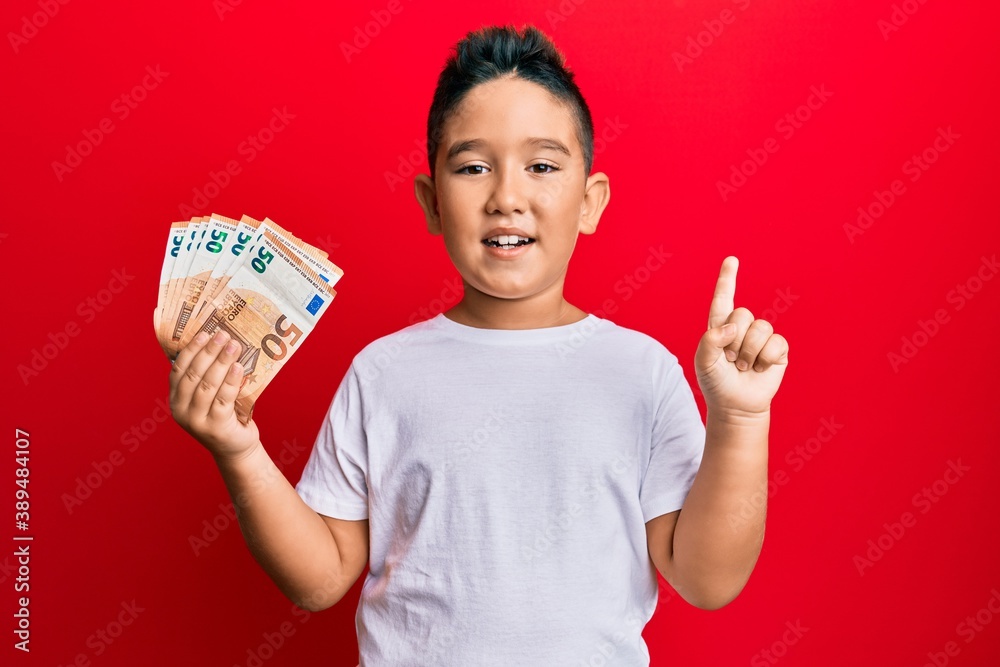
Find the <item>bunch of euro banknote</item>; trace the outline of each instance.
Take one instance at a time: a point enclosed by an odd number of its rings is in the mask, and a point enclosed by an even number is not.
[[[244,367],[243,381],[235,406],[238,419],[247,424],[257,398],[314,327],[337,293],[332,288],[344,272],[329,260],[326,253],[306,243],[266,217],[262,222],[244,215],[240,221],[214,214],[171,224],[161,273],[158,303],[154,313],[154,326],[160,345],[171,360],[202,330],[210,336],[223,329],[240,345],[238,362]]]

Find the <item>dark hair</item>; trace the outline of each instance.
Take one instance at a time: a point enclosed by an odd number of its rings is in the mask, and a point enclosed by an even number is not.
[[[584,153],[585,173],[589,176],[593,161],[593,125],[590,111],[574,79],[574,75],[565,65],[565,59],[548,37],[534,26],[526,25],[521,30],[509,25],[485,27],[468,33],[465,38],[457,43],[439,76],[428,118],[427,153],[432,179],[435,174],[436,156],[444,125],[471,89],[478,85],[508,74],[538,84],[569,106],[577,126],[577,136]]]

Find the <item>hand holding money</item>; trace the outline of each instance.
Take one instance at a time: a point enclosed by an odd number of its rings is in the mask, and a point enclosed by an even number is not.
[[[174,419],[217,458],[237,459],[250,454],[260,443],[259,432],[254,422],[248,418],[245,423],[238,418],[234,407],[244,381],[244,368],[238,361],[240,345],[221,329],[211,339],[205,331],[200,333],[177,355],[170,373],[170,404]]]
[[[228,455],[242,452],[259,441],[251,417],[255,400],[312,330],[336,294],[333,287],[343,272],[326,258],[326,254],[294,236],[269,219],[258,221],[245,216],[239,221],[215,215],[172,224],[161,275],[159,299],[153,323],[161,346],[174,365],[170,375],[171,405],[176,421],[214,452]]]

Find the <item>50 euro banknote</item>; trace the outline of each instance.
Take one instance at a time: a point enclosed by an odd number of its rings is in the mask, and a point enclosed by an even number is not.
[[[214,214],[208,218],[192,219],[183,229],[180,222],[172,224],[159,290],[159,303],[154,313],[154,327],[163,350],[171,359],[201,331],[211,335],[222,329],[240,346],[237,362],[243,366],[244,376],[236,403],[236,415],[245,423],[251,418],[254,402],[312,330],[336,294],[333,286],[344,273],[326,258],[326,254],[302,241],[270,220],[258,221],[245,216],[239,221]]]

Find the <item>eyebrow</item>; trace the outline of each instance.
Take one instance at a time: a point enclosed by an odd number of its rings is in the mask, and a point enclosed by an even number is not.
[[[544,137],[530,137],[524,140],[523,145],[528,146],[533,146],[544,149],[548,149],[563,153],[568,157],[572,157],[570,150],[561,142],[555,139]],[[486,143],[484,139],[470,139],[468,140],[460,141],[453,144],[447,153],[446,159],[450,160],[461,153],[472,151],[483,148]]]

